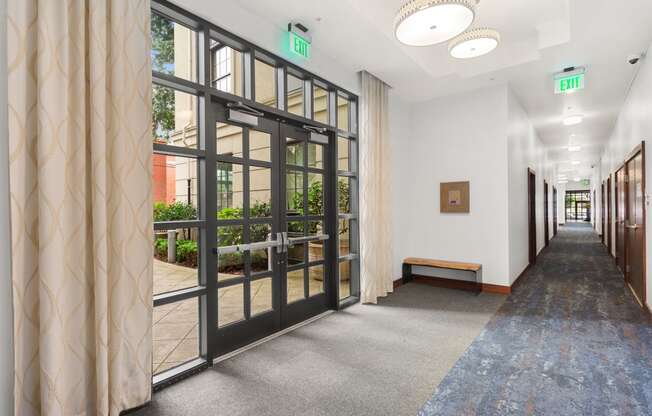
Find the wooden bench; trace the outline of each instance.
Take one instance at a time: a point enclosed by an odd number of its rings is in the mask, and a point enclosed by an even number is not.
[[[474,263],[460,262],[410,257],[403,260],[402,273],[402,280],[404,284],[412,281],[416,281],[440,287],[469,290],[479,293],[482,291],[482,265]],[[475,276],[475,282],[455,279],[442,278],[427,276],[413,275],[412,270],[412,266],[430,267],[434,268],[474,272]]]

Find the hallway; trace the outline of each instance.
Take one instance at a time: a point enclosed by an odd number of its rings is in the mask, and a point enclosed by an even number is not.
[[[652,324],[624,284],[622,275],[589,224],[567,224],[538,257],[536,266],[525,273],[511,295],[442,382],[419,415],[519,415],[526,414],[573,415],[652,415]]]

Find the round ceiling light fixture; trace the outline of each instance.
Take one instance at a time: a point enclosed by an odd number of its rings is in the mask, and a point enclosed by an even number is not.
[[[395,19],[394,29],[396,38],[403,44],[411,46],[428,46],[448,41],[468,29],[475,19],[475,8],[480,0],[412,0],[402,6]]]
[[[454,58],[465,59],[475,58],[489,53],[495,49],[500,43],[500,36],[499,32],[493,29],[485,28],[477,28],[465,32],[459,35],[452,40],[449,45],[449,52]]]

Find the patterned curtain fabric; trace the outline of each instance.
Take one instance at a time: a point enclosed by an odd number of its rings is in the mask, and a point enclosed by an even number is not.
[[[360,225],[361,247],[361,299],[363,303],[377,303],[377,298],[393,291],[391,229],[391,195],[389,127],[388,112],[388,97],[389,87],[384,83],[367,72],[361,72],[360,125]]]
[[[118,415],[121,410],[144,404],[151,396],[152,247],[151,132],[149,0],[8,0],[7,18],[10,172],[15,342],[15,414],[20,415]]]

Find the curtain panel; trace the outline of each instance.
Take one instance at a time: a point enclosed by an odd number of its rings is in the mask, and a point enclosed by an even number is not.
[[[151,397],[152,245],[151,150],[151,69],[150,65],[149,0],[8,0],[7,16],[8,58],[8,106],[12,235],[12,275],[14,294],[15,372],[15,414],[22,415],[118,415],[122,410],[142,405]]]
[[[361,74],[360,123],[360,206],[361,302],[366,303],[377,303],[378,297],[384,296],[393,291],[391,217],[391,180],[388,101],[389,86],[364,70]]]

